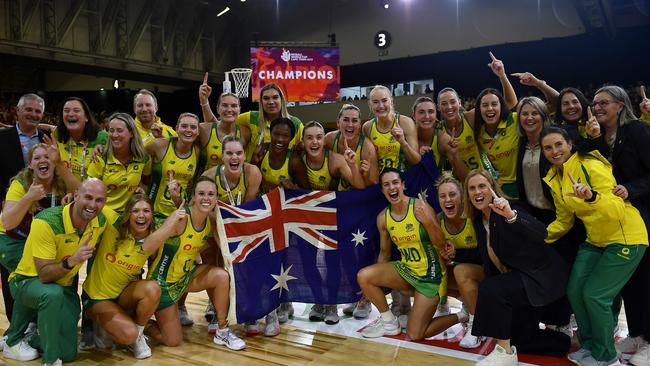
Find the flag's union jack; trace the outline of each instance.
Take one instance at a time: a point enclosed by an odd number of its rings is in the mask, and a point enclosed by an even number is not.
[[[330,235],[337,227],[336,208],[332,205],[336,196],[336,192],[322,191],[303,192],[295,197],[287,197],[288,192],[294,193],[280,188],[274,190],[263,196],[261,201],[263,205],[252,208],[247,205],[243,207],[237,207],[219,202],[222,214],[224,226],[234,264],[242,262],[258,247],[267,245],[270,253],[285,250],[289,242],[289,233],[293,233],[312,245],[320,249],[329,250],[337,250],[337,240]]]

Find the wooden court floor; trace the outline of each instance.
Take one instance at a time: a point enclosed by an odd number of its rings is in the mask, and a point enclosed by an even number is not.
[[[212,337],[207,332],[207,324],[203,315],[207,301],[206,293],[199,293],[188,296],[187,307],[195,322],[194,326],[184,328],[184,344],[179,347],[157,346],[153,348],[153,356],[145,360],[136,360],[127,350],[97,350],[80,352],[77,361],[69,364],[82,366],[97,365],[113,365],[117,366],[136,365],[231,365],[235,366],[324,365],[342,366],[347,365],[369,366],[400,365],[416,366],[423,365],[441,365],[456,366],[473,365],[474,362],[430,353],[403,347],[399,342],[395,345],[384,344],[365,340],[299,328],[289,325],[284,325],[280,335],[273,337],[255,336],[246,338],[242,327],[236,325],[235,330],[247,343],[246,349],[241,351],[231,351],[222,346],[217,346],[212,343]],[[42,365],[40,359],[28,362],[20,362],[6,359],[0,356],[0,365]],[[0,303],[0,329],[6,330],[8,323],[4,314],[4,306]]]

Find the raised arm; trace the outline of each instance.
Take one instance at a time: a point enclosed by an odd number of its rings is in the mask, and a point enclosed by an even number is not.
[[[198,93],[201,108],[203,117],[203,121],[208,122],[216,122],[217,120],[209,104],[209,96],[211,95],[212,89],[208,84],[208,71],[204,75],[203,83],[200,85]]]
[[[544,81],[539,79],[529,72],[519,72],[517,73],[512,73],[511,75],[519,78],[520,84],[534,87],[541,91],[544,95],[546,99],[549,104],[549,109],[554,110],[558,102],[559,92]]]
[[[508,110],[510,110],[516,106],[518,102],[517,96],[512,85],[509,80],[507,75],[505,71],[504,63],[499,59],[494,56],[492,52],[490,52],[491,62],[487,65],[492,71],[495,75],[497,75],[501,83],[502,87],[503,94],[507,105]]]

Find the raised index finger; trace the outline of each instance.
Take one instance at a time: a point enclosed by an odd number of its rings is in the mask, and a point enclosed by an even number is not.
[[[493,187],[489,187],[491,193],[493,197],[493,199],[495,199],[499,198],[499,197],[492,188]]]
[[[646,96],[645,90],[645,86],[643,85],[641,85],[639,91],[640,89],[640,95],[643,100],[648,99]]]
[[[577,182],[570,172],[567,172],[568,176],[571,181],[573,185],[578,184]]]
[[[421,192],[419,193],[418,194],[418,198],[423,201],[426,202],[426,201],[423,196]]]
[[[343,140],[344,143],[344,147],[346,151],[350,149],[347,141],[347,138],[344,137]]]
[[[203,80],[203,84],[206,85],[207,85],[208,79],[208,72],[205,72]]]
[[[178,208],[179,209],[183,209],[185,205],[186,201],[184,197]]]
[[[489,54],[493,62],[494,61],[498,61],[498,60],[490,50]]]
[[[593,107],[589,106],[587,108],[587,115],[589,121],[593,116],[593,113],[592,108]]]

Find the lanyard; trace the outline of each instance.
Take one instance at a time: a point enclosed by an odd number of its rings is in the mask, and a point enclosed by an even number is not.
[[[85,164],[87,152],[87,143],[86,141],[83,145],[83,149],[81,158],[80,177],[82,180],[85,174]],[[69,140],[68,145],[68,157],[70,169],[71,172],[73,172],[73,167],[72,169],[73,164],[72,157],[72,140]]]
[[[241,190],[238,190],[236,204],[234,199],[228,182],[225,176],[225,167],[223,164],[221,167],[221,174],[223,185],[224,185],[231,205],[240,205],[241,203]],[[240,174],[240,179],[241,177],[241,172]]]

